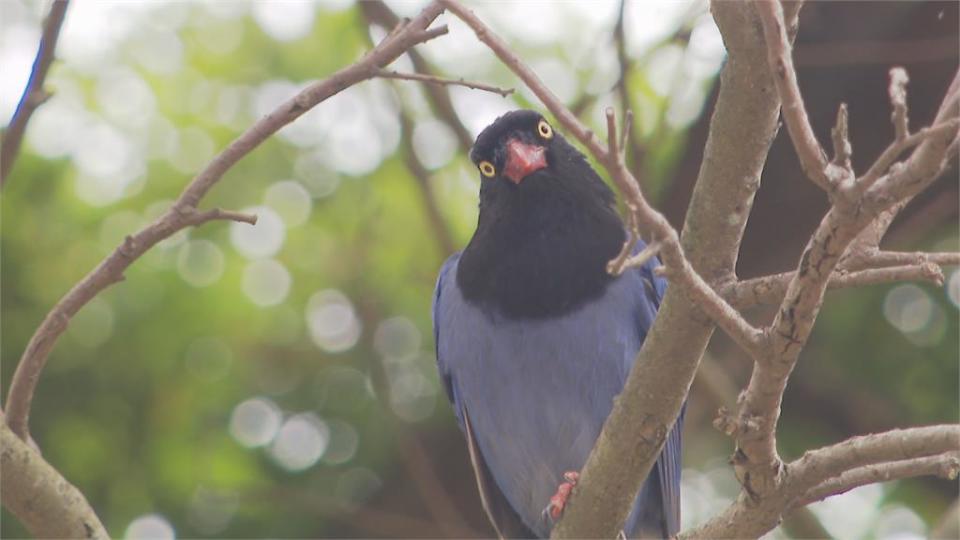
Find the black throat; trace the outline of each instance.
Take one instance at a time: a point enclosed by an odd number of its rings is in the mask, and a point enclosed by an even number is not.
[[[478,228],[461,256],[457,273],[457,282],[467,301],[510,318],[546,318],[560,316],[601,295],[612,278],[606,271],[606,265],[620,250],[625,239],[623,226],[613,206],[613,194],[576,149],[558,137],[547,151],[549,166],[528,176],[519,185],[500,179],[484,180],[481,189]]]

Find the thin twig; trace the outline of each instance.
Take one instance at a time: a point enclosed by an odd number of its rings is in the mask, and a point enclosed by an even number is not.
[[[644,265],[660,251],[661,244],[656,241],[644,247],[641,252],[622,261],[619,261],[619,257],[608,264],[609,273],[613,275],[621,275],[626,269],[640,267]]]
[[[69,0],[54,0],[44,24],[40,43],[27,84],[11,120],[3,135],[3,139],[0,145],[0,188],[4,185],[15,161],[28,123],[34,111],[51,96],[43,87],[46,76],[53,61],[57,42],[64,19]]]
[[[862,192],[868,189],[888,171],[895,161],[904,151],[917,145],[932,137],[936,137],[949,132],[956,132],[960,126],[960,119],[953,118],[932,126],[923,128],[917,132],[896,140],[891,143],[857,182],[858,189]]]
[[[960,252],[907,252],[885,251],[879,251],[869,256],[869,259],[872,265],[901,265],[930,263],[941,266],[953,266],[960,265]]]
[[[123,272],[136,259],[158,242],[193,223],[222,218],[227,219],[238,217],[247,222],[253,221],[251,217],[218,211],[196,214],[199,201],[223,176],[232,166],[280,129],[326,99],[355,84],[374,77],[377,71],[414,46],[446,32],[446,26],[428,29],[429,24],[444,10],[437,3],[430,3],[418,16],[390,35],[359,61],[308,87],[256,122],[219,154],[189,183],[169,210],[137,233],[129,237],[68,292],[51,310],[31,338],[18,364],[11,383],[6,405],[10,428],[21,438],[27,437],[29,412],[35,388],[50,352],[72,317],[104,288],[122,279]]]
[[[909,281],[926,282],[941,286],[945,277],[937,264],[932,262],[919,263],[915,260],[903,265],[859,270],[836,270],[827,285],[831,289],[846,288]],[[729,303],[739,309],[744,309],[760,305],[773,305],[781,302],[791,281],[795,278],[796,273],[793,271],[744,280],[728,286],[722,290],[722,294]],[[959,253],[937,255],[950,255],[954,261],[960,258]]]
[[[503,97],[507,97],[515,91],[512,87],[506,89],[483,83],[466,80],[462,78],[456,79],[450,79],[432,75],[417,73],[403,73],[391,70],[380,69],[376,74],[377,77],[391,79],[417,81],[448,86],[461,86],[473,89],[485,91],[498,94]]]
[[[779,0],[762,0],[755,3],[761,20],[768,49],[768,60],[782,103],[781,110],[803,170],[812,181],[829,193],[833,193],[833,187],[825,171],[827,163],[826,154],[813,133],[799,88],[792,59],[792,47],[785,28],[782,8]]]

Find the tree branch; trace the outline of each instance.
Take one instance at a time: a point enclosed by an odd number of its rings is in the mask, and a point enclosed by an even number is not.
[[[781,111],[802,167],[807,176],[816,184],[829,193],[833,192],[836,181],[827,176],[827,161],[825,152],[817,140],[810,125],[804,103],[801,96],[792,59],[792,46],[788,37],[781,5],[779,0],[764,0],[756,3],[757,10],[762,22],[767,45],[769,66],[782,101]]]
[[[807,452],[800,458],[789,465],[789,480],[786,486],[798,495],[826,481],[836,478],[845,473],[871,465],[931,456],[960,451],[960,425],[954,424],[939,425],[904,429],[897,429],[881,433],[854,437],[840,443]]]
[[[215,219],[237,219],[237,215],[227,211],[198,212],[197,206],[202,197],[217,183],[230,168],[270,136],[322,101],[353,85],[376,76],[378,71],[412,47],[447,32],[446,26],[429,29],[429,25],[444,9],[432,2],[415,18],[400,25],[359,61],[308,87],[259,120],[212,160],[187,186],[169,210],[134,235],[130,236],[68,292],[51,310],[33,335],[22,356],[12,379],[6,406],[10,428],[21,438],[27,437],[30,406],[38,379],[50,352],[72,316],[102,290],[121,279],[126,268],[155,244],[187,226]],[[252,222],[252,217],[242,216],[243,221]]]
[[[783,480],[783,470],[776,448],[775,432],[784,390],[822,304],[824,292],[838,263],[853,240],[883,211],[929,184],[942,166],[946,145],[953,135],[945,132],[926,139],[904,166],[895,169],[887,176],[900,175],[897,180],[880,181],[858,201],[836,200],[804,250],[798,269],[791,280],[777,314],[766,333],[771,341],[770,355],[755,365],[739,411],[736,430],[737,451],[734,458],[735,470],[750,499],[757,499],[774,492]],[[759,0],[755,4],[760,12],[770,50],[779,52],[783,47],[777,29],[783,26],[779,5],[771,6],[771,0]],[[803,133],[812,132],[805,115],[795,115],[791,121],[807,124],[791,132],[800,153],[806,145]],[[778,74],[778,88],[785,100],[795,89],[795,74]],[[774,69],[782,65],[792,70],[792,66],[777,60],[771,64]],[[935,123],[946,120],[945,115],[939,114]],[[771,59],[779,58],[778,54],[771,52]],[[949,91],[945,104],[951,100]],[[901,175],[909,169],[909,176]]]
[[[57,42],[64,19],[69,0],[54,0],[44,24],[40,43],[27,84],[11,120],[3,134],[3,140],[0,144],[0,188],[4,185],[15,161],[28,123],[34,111],[51,96],[43,87],[46,76],[53,61]]]
[[[960,466],[960,454],[954,452],[938,455],[869,465],[849,470],[835,477],[828,479],[811,489],[787,509],[799,508],[866,485],[919,476],[935,476],[951,480],[956,479]]]
[[[514,92],[513,88],[506,89],[483,83],[468,81],[462,78],[456,79],[449,79],[433,75],[417,73],[403,73],[392,70],[386,70],[382,69],[377,72],[376,76],[381,78],[416,81],[447,86],[461,86],[473,89],[485,91],[498,94],[505,98]]]
[[[16,516],[31,534],[39,538],[78,538],[109,539],[109,535],[82,493],[65,479],[32,448],[11,431],[0,414],[0,467],[3,471],[2,500],[3,506]]]
[[[903,253],[906,257],[903,265],[855,270],[838,269],[833,272],[827,285],[831,289],[856,287],[879,284],[909,281],[928,282],[939,286],[943,284],[944,276],[938,264],[960,264],[960,262],[934,262],[930,260],[918,262],[917,256],[937,255],[936,260],[960,261],[960,253],[924,254]],[[759,305],[780,304],[790,283],[796,276],[796,272],[792,271],[740,281],[727,286],[720,292],[731,305],[741,310]],[[909,256],[915,257],[910,261]]]
[[[910,469],[917,474],[940,473],[955,474],[955,463],[960,446],[960,425],[949,424],[889,431],[882,433],[855,437],[841,443],[808,452],[801,458],[785,466],[784,482],[774,491],[761,498],[751,498],[748,493],[742,492],[736,501],[722,512],[701,525],[680,535],[681,539],[696,539],[760,537],[778,524],[785,512],[816,501],[816,495],[829,496],[832,489],[849,489],[870,482],[856,483],[875,471],[884,474],[906,473],[905,469]],[[942,461],[942,467],[934,469],[931,463],[935,458]],[[925,471],[920,470],[918,459],[928,460],[922,463]]]

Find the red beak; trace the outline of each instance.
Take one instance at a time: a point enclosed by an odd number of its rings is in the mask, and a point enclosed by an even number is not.
[[[526,144],[512,137],[507,143],[507,157],[504,175],[517,185],[528,175],[536,171],[546,167],[545,147],[534,144]]]

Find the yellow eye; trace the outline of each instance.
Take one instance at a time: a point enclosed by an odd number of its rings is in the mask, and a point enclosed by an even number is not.
[[[496,171],[494,165],[488,161],[482,161],[479,165],[479,169],[484,176],[489,178],[494,176]]]
[[[553,135],[553,131],[551,126],[544,120],[540,120],[538,124],[538,131],[541,136],[545,139],[550,139]]]

